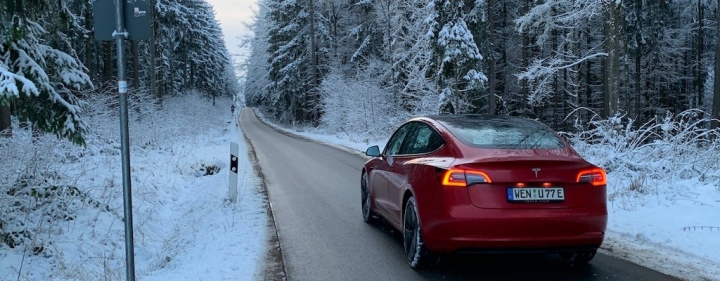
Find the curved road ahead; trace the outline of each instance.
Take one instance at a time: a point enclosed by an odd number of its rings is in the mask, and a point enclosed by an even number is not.
[[[463,256],[452,256],[444,258],[440,267],[432,270],[414,271],[406,264],[400,234],[383,225],[368,225],[362,221],[360,209],[360,170],[365,160],[361,157],[347,152],[280,132],[259,121],[250,109],[246,108],[241,113],[241,127],[251,142],[263,173],[277,228],[287,280],[651,280],[656,281],[676,279],[637,265],[600,254],[588,265],[572,267],[565,264],[555,255]]]

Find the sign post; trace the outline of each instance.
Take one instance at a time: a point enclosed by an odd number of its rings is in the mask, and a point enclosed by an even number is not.
[[[133,224],[132,209],[132,196],[130,166],[129,132],[128,125],[128,90],[125,69],[124,39],[141,40],[149,38],[151,17],[149,13],[150,1],[146,0],[93,0],[94,31],[96,41],[115,41],[117,52],[117,69],[120,121],[123,191],[126,261],[126,280],[135,281]]]
[[[117,25],[116,30],[113,34],[116,42],[117,54],[118,84],[120,115],[121,135],[122,157],[123,190],[124,206],[125,231],[126,251],[126,280],[131,281],[135,281],[134,258],[134,242],[133,233],[132,202],[130,166],[129,140],[127,94],[127,82],[125,76],[125,64],[123,40],[127,38],[127,33],[125,29],[123,13],[123,0],[116,0],[116,12],[115,16]]]
[[[238,161],[239,145],[235,142],[231,142],[230,168],[229,177],[229,201],[236,204],[237,198],[238,171]]]

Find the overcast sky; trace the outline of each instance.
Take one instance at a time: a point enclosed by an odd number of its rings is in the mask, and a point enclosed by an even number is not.
[[[207,0],[214,8],[217,20],[219,21],[222,28],[227,47],[231,55],[239,54],[243,51],[239,48],[240,40],[238,37],[246,34],[250,34],[250,31],[246,29],[243,23],[249,23],[252,19],[253,14],[256,10],[257,0]]]

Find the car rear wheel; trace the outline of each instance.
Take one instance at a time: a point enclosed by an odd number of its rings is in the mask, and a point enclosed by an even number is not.
[[[363,220],[367,223],[373,223],[376,219],[375,215],[372,210],[371,205],[371,199],[369,190],[368,179],[367,173],[363,172],[361,180],[361,192],[362,208],[362,212]]]
[[[438,264],[440,256],[427,249],[423,239],[422,230],[418,214],[416,202],[414,198],[410,197],[406,204],[403,221],[404,230],[403,233],[404,247],[407,260],[410,266],[415,269],[434,266]]]
[[[576,252],[568,253],[560,253],[561,258],[571,265],[579,265],[586,264],[591,261],[594,257],[597,251],[595,250],[591,250],[593,251]]]

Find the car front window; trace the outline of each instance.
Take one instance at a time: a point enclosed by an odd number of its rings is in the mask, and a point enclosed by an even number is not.
[[[389,141],[386,147],[385,156],[392,156],[398,154],[400,150],[402,144],[412,124],[406,124],[397,130],[393,136]]]

